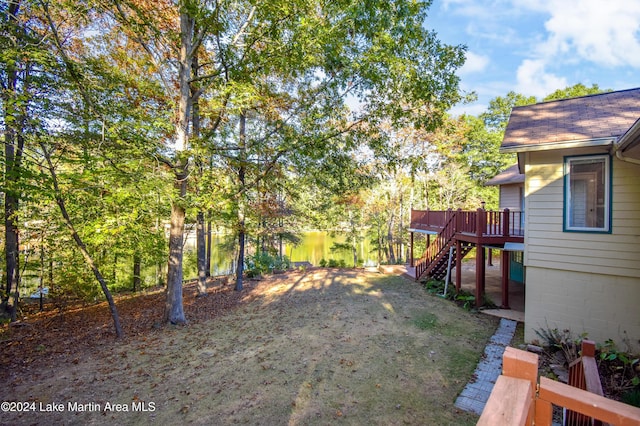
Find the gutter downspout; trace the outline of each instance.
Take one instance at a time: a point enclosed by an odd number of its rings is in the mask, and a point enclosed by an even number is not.
[[[627,162],[638,165],[640,165],[640,159],[637,159],[624,156],[623,151],[626,148],[632,143],[636,141],[640,140],[640,119],[638,119],[629,130],[618,139],[618,141],[613,143],[612,148],[613,152],[619,160]]]

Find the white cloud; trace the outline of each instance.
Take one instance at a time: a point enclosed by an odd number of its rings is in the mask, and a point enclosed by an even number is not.
[[[545,71],[545,62],[542,60],[537,60],[527,59],[522,62],[517,71],[517,87],[516,91],[525,95],[532,95],[538,97],[543,97],[556,90],[564,88],[568,86],[566,78],[557,76]]]
[[[472,53],[474,52],[467,51],[465,57],[466,55],[466,60],[463,66],[460,68],[459,73],[461,75],[465,75],[484,71],[488,65],[490,61],[488,56]]]
[[[549,13],[550,17],[544,24],[548,34],[543,43],[538,46],[538,54],[549,63],[558,59],[565,61],[579,59],[586,60],[598,65],[611,67],[620,66],[640,67],[640,0],[545,0],[541,1],[527,0],[514,0],[515,4],[537,11]]]

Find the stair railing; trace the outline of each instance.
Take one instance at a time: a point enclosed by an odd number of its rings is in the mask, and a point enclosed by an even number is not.
[[[460,208],[456,211],[448,210],[447,212],[449,217],[446,220],[443,227],[437,235],[436,237],[426,249],[425,253],[416,264],[416,279],[419,279],[423,274],[427,273],[429,268],[434,266],[434,262],[445,254],[457,231],[457,216],[462,213]]]

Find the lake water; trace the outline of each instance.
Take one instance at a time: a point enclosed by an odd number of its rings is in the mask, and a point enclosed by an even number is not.
[[[284,244],[283,249],[284,254],[293,262],[308,262],[315,266],[319,266],[322,259],[328,262],[332,259],[338,262],[343,261],[347,267],[353,267],[353,256],[350,250],[331,251],[333,243],[344,243],[346,238],[342,235],[332,236],[328,231],[308,231],[301,234],[302,239],[298,245]],[[223,275],[231,273],[235,268],[235,258],[233,242],[229,242],[226,236],[218,234],[213,236],[211,263],[212,275]],[[368,238],[364,238],[358,244],[357,252],[359,265],[373,266],[377,264],[377,252],[373,251]],[[195,252],[188,240],[186,246],[184,270],[186,277],[196,277],[196,267]]]

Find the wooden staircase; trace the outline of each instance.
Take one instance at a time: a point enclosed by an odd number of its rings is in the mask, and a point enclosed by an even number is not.
[[[457,211],[452,211],[444,226],[427,248],[423,257],[418,260],[415,265],[416,269],[416,280],[419,281],[427,277],[430,277],[439,280],[444,279],[449,271],[448,265],[452,270],[455,265],[455,259],[457,259],[457,242],[455,237],[457,226]],[[471,250],[475,245],[470,242],[464,242],[460,241],[459,245],[461,252],[460,258],[464,258]],[[448,261],[451,254],[451,262]]]
[[[438,280],[443,280],[447,277],[447,272],[454,269],[456,265],[457,254],[457,250],[455,242],[454,243],[446,247],[439,256],[430,263],[422,274],[418,276],[418,280],[428,277]],[[463,258],[471,251],[474,246],[472,243],[461,242],[461,258]],[[449,253],[451,253],[451,262],[449,262]]]

